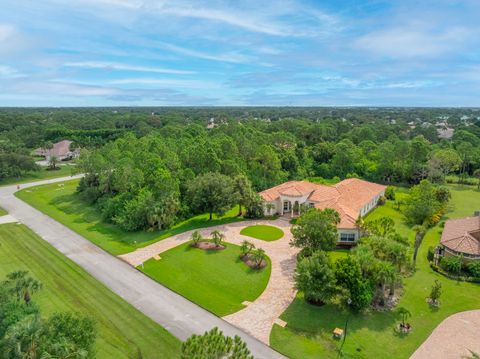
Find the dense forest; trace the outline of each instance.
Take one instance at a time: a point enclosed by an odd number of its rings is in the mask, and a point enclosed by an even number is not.
[[[216,178],[226,188],[235,188],[234,182],[245,176],[253,190],[258,191],[291,179],[308,179],[315,180],[336,178],[359,177],[383,183],[415,184],[426,178],[434,182],[444,182],[449,175],[456,175],[460,180],[473,181],[480,176],[480,113],[479,109],[401,108],[238,108],[124,108],[4,109],[0,111],[0,179],[34,170],[34,163],[30,154],[33,149],[46,143],[69,139],[83,149],[78,168],[87,173],[94,174],[83,181],[81,189],[92,202],[99,202],[107,219],[121,221],[119,213],[126,208],[138,208],[140,203],[157,203],[159,213],[168,213],[175,217],[186,217],[196,210],[184,200],[199,177],[213,172],[224,177]],[[175,218],[165,218],[165,223],[170,224]],[[127,211],[123,216],[128,219],[132,213]],[[148,212],[139,216],[148,217]]]

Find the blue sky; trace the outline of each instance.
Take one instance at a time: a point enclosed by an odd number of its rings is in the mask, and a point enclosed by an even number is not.
[[[480,106],[480,0],[328,1],[225,1],[99,0],[2,0],[0,15],[0,106],[85,106],[198,105],[371,106]]]

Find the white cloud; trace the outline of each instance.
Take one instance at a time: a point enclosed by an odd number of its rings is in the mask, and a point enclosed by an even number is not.
[[[233,52],[224,53],[220,54],[211,54],[200,51],[190,49],[167,43],[161,42],[162,43],[157,43],[160,47],[177,53],[191,57],[199,58],[209,60],[224,62],[241,63],[247,63],[252,61],[251,57],[241,54]]]
[[[356,46],[362,49],[373,53],[379,55],[399,58],[422,57],[428,57],[440,55],[459,48],[464,42],[469,35],[469,31],[465,28],[461,27],[456,27],[448,28],[441,32],[439,32],[419,27],[417,29],[415,24],[414,24],[372,32],[359,38],[356,42]]]
[[[145,78],[144,78],[123,78],[125,79],[112,80],[108,81],[109,84],[116,85],[128,85],[132,84],[137,85],[156,85],[165,86],[170,88],[174,87],[179,88],[203,89],[207,90],[215,88],[220,88],[220,84],[210,81],[194,80],[172,79]]]
[[[169,74],[192,74],[196,72],[191,71],[171,69],[166,68],[152,67],[132,65],[120,63],[113,62],[95,61],[82,61],[80,62],[68,62],[63,65],[69,67],[96,69],[133,71],[140,72],[160,73]]]

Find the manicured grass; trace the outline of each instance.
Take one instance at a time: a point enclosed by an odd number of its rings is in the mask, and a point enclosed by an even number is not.
[[[78,311],[86,314],[94,318],[98,326],[97,353],[97,358],[153,358],[157,357],[176,358],[180,356],[180,342],[164,329],[115,294],[47,243],[39,238],[25,226],[14,224],[0,225],[0,279],[4,278],[7,273],[17,270],[28,270],[32,276],[40,280],[43,284],[43,289],[33,296],[33,300],[40,305],[43,315],[48,316],[55,312],[70,311]]]
[[[440,225],[429,230],[421,245],[417,259],[417,271],[410,277],[404,279],[404,294],[398,306],[407,308],[413,315],[408,320],[414,329],[407,336],[398,334],[395,330],[401,320],[396,312],[373,312],[369,314],[351,314],[348,326],[348,334],[343,351],[351,357],[366,358],[408,358],[442,320],[457,312],[474,309],[480,309],[480,285],[471,283],[457,282],[432,271],[426,258],[428,247],[437,245],[441,234]],[[337,358],[340,342],[332,340],[332,332],[335,327],[344,328],[348,312],[335,305],[329,305],[318,307],[307,304],[300,293],[297,298],[281,316],[288,324],[286,328],[274,326],[270,340],[272,347],[292,358]],[[479,208],[480,192],[473,187],[449,185],[452,195],[452,205],[445,217],[455,218],[472,215],[474,210]],[[395,220],[398,231],[413,241],[414,233],[403,221],[403,215],[395,209],[391,202],[384,206],[378,207],[366,220],[387,216]],[[425,302],[432,285],[436,279],[443,284],[440,309],[434,310]]]
[[[9,213],[1,207],[0,208],[0,216],[6,215]]]
[[[15,184],[19,184],[37,181],[55,178],[71,176],[75,165],[69,165],[65,165],[59,166],[60,170],[49,171],[42,167],[39,171],[31,172],[21,177],[15,178],[11,178],[0,180],[0,186],[10,185]]]
[[[97,209],[80,198],[76,191],[79,179],[64,182],[62,187],[57,183],[38,186],[19,191],[15,195],[29,204],[63,224],[105,250],[114,255],[127,253],[173,235],[194,229],[228,223],[243,220],[237,216],[238,207],[231,210],[221,217],[214,216],[213,220],[209,221],[208,214],[199,215],[177,224],[171,228],[166,230],[149,232],[145,231],[131,232],[124,231],[114,224],[105,223],[101,219],[101,215]]]
[[[267,241],[274,241],[279,239],[284,236],[284,232],[279,228],[273,226],[265,225],[253,225],[245,228],[241,230],[240,234],[262,240]]]
[[[161,260],[150,259],[138,268],[157,281],[217,315],[222,316],[236,312],[244,307],[241,303],[245,301],[254,301],[263,291],[268,283],[271,267],[269,258],[266,267],[258,270],[249,268],[239,257],[241,252],[238,246],[231,244],[226,244],[226,250],[205,250],[193,248],[187,243],[160,254]]]

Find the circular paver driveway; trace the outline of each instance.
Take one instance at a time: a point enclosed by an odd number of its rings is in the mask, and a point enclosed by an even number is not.
[[[296,263],[296,254],[299,250],[288,245],[292,237],[290,230],[291,224],[285,219],[272,220],[245,221],[205,228],[199,230],[202,236],[208,236],[210,232],[216,229],[225,234],[226,241],[238,245],[245,239],[255,244],[256,248],[263,248],[271,260],[272,265],[270,279],[264,292],[252,303],[248,304],[246,308],[224,317],[225,320],[247,332],[268,345],[272,326],[277,322],[279,316],[283,313],[295,298],[296,292],[293,279]],[[189,240],[193,230],[177,235],[175,235],[130,253],[118,256],[132,265],[137,266],[149,259],[181,244]],[[276,241],[268,242],[241,235],[240,231],[246,227],[257,224],[274,226],[283,230],[284,236]]]

